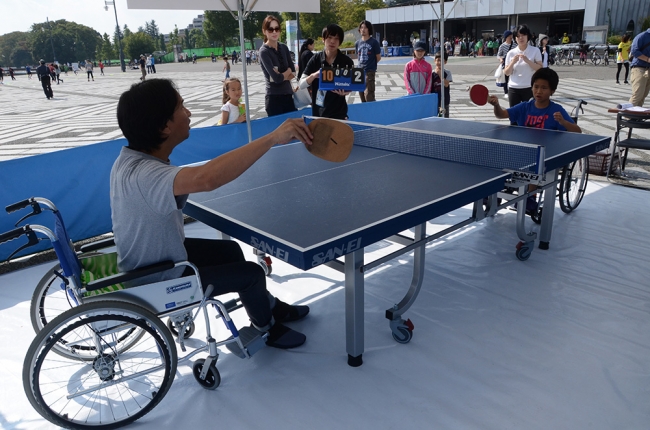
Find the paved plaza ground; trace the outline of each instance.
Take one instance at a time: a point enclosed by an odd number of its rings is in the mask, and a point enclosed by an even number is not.
[[[106,68],[104,77],[96,69],[95,80],[88,82],[85,74],[75,75],[71,72],[63,77],[64,83],[53,86],[55,98],[49,101],[45,98],[38,80],[19,75],[14,82],[5,76],[4,85],[0,85],[0,161],[90,144],[122,137],[116,121],[115,110],[119,95],[139,79],[139,70],[129,70],[123,74],[117,67]],[[560,78],[560,85],[553,98],[570,112],[578,99],[584,99],[589,103],[580,119],[580,125],[585,133],[607,136],[614,136],[616,115],[606,112],[610,108],[629,99],[631,92],[630,85],[615,85],[616,64],[595,66],[555,66]],[[214,127],[219,119],[222,96],[223,62],[201,61],[196,64],[181,63],[158,65],[156,77],[173,79],[178,86],[187,106],[192,112],[192,127]],[[497,94],[502,94],[502,89],[496,87],[492,76],[496,63],[496,57],[451,57],[447,65],[453,74],[450,116],[454,118],[490,122],[500,122],[493,117],[491,106],[477,107],[470,102],[467,90],[471,84],[484,83]],[[377,77],[377,100],[383,100],[406,96],[402,70],[409,57],[389,57],[380,62]],[[249,104],[252,118],[264,118],[264,79],[259,65],[248,66]],[[650,176],[650,156],[646,152],[633,150],[630,158],[632,162],[628,168],[641,180],[635,184],[646,187],[645,182]],[[242,78],[242,65],[233,65],[231,75]],[[348,96],[348,103],[361,103],[358,95],[354,93]],[[501,98],[503,106],[507,106],[507,100]],[[646,137],[640,130],[640,136],[650,138],[650,131]]]

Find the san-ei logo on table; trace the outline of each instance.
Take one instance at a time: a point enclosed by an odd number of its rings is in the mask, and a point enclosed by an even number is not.
[[[266,243],[266,242],[255,237],[251,237],[250,245],[255,248],[271,256],[273,256],[283,261],[288,262],[289,257],[289,253],[285,250],[279,247]]]
[[[313,255],[312,267],[322,264],[344,255],[360,249],[361,245],[362,238],[361,237],[351,240],[347,242],[340,245],[340,247],[334,247],[324,252]]]

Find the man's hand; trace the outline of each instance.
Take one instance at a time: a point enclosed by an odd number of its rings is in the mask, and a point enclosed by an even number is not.
[[[273,140],[275,144],[285,144],[294,140],[297,139],[304,143],[311,145],[313,136],[306,124],[301,118],[291,118],[293,119],[288,119],[284,122],[275,130],[272,133]]]
[[[295,76],[291,69],[287,69],[286,71],[282,73],[284,77],[284,80],[290,80],[294,78]]]
[[[491,104],[493,106],[499,106],[499,102],[498,97],[494,95],[490,95],[487,100],[487,103]]]

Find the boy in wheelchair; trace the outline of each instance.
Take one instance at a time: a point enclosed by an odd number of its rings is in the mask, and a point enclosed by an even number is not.
[[[282,324],[304,318],[310,310],[307,306],[291,306],[274,297],[267,291],[264,271],[258,264],[246,261],[238,244],[234,241],[184,238],[182,210],[190,193],[213,190],[235,179],[273,146],[297,139],[310,145],[312,136],[302,119],[289,119],[269,134],[199,166],[179,167],[170,165],[169,157],[175,147],[189,137],[191,112],[183,105],[183,100],[172,81],[164,79],[152,79],[134,85],[121,95],[117,109],[118,123],[129,145],[122,149],[112,168],[110,179],[111,215],[120,271],[128,271],[164,260],[181,261],[187,260],[197,266],[204,287],[213,286],[213,296],[233,292],[238,293],[254,328],[263,333],[268,331],[267,346],[286,349],[297,347],[305,342],[306,336]],[[184,268],[177,267],[168,271],[150,276],[138,283],[153,282],[184,276]]]

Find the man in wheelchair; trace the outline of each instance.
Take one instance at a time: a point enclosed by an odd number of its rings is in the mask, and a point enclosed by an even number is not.
[[[310,145],[312,135],[302,119],[288,119],[273,132],[199,166],[179,167],[170,165],[169,157],[175,147],[189,137],[191,112],[183,105],[183,100],[172,81],[164,79],[152,79],[134,85],[121,95],[117,109],[118,123],[128,143],[121,151],[113,166],[110,177],[110,196],[113,230],[117,249],[119,270],[127,271],[165,260],[189,261],[198,267],[203,286],[213,285],[213,295],[237,292],[254,328],[268,333],[267,346],[286,349],[300,346],[306,341],[306,336],[283,324],[304,318],[309,312],[308,306],[291,306],[274,297],[267,291],[265,273],[260,265],[246,261],[238,244],[234,241],[185,238],[182,210],[190,193],[213,190],[237,178],[274,145],[287,143],[296,139]],[[183,268],[179,267],[159,274],[152,275],[139,283],[159,281],[183,276]]]

